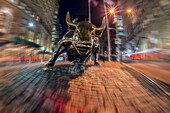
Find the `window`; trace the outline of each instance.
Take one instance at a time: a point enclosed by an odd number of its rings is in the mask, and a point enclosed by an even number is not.
[[[19,3],[19,0],[6,0],[12,3],[17,4]]]
[[[11,15],[10,10],[6,9],[1,9],[0,12],[0,32],[3,33],[8,33],[9,32],[12,20],[12,13]]]
[[[162,14],[162,12],[160,8],[161,7],[156,7],[152,9],[153,11],[154,16],[158,16]]]

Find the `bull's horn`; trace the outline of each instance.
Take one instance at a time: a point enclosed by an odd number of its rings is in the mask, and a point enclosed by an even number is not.
[[[100,27],[96,27],[95,31],[101,31],[102,32],[105,28],[105,24],[106,26],[105,21],[105,17],[103,17],[103,19],[102,23]]]
[[[68,26],[76,26],[76,24],[72,23],[71,19],[70,21],[70,15],[68,11],[66,17],[66,22]]]

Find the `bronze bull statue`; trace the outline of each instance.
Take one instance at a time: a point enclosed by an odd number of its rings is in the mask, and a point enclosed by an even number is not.
[[[67,52],[69,62],[71,60],[74,66],[73,70],[76,72],[79,72],[84,71],[85,67],[85,65],[89,57],[93,54],[94,56],[94,65],[99,65],[99,64],[96,59],[96,55],[98,51],[99,47],[99,41],[97,37],[101,37],[102,33],[105,28],[105,19],[104,17],[100,27],[96,27],[96,26],[88,22],[84,21],[77,23],[76,24],[71,22],[69,13],[68,11],[66,17],[66,21],[69,30],[65,35],[58,43],[54,54],[48,63],[47,63],[43,69],[44,70],[52,70],[52,66],[54,66],[55,62],[59,55],[63,53],[63,52]]]

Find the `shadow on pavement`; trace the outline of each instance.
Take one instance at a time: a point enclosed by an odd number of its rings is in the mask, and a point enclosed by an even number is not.
[[[70,87],[69,82],[70,81],[82,75],[82,74],[71,73],[72,67],[73,66],[69,65],[58,65],[53,68],[53,71],[43,71],[41,67],[19,73],[11,77],[10,79],[13,83],[11,85],[3,88],[0,92],[0,106],[1,104],[0,112],[3,113],[62,113],[64,112],[64,108],[67,102],[69,101],[70,97],[67,93],[67,91]],[[87,68],[90,66],[89,64]]]

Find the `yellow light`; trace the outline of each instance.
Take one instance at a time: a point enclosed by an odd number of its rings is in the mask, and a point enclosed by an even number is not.
[[[127,12],[130,13],[133,11],[130,9],[128,9]]]
[[[111,8],[110,13],[114,13],[114,9],[112,9]]]
[[[55,26],[54,28],[53,26],[52,30],[56,30]]]

